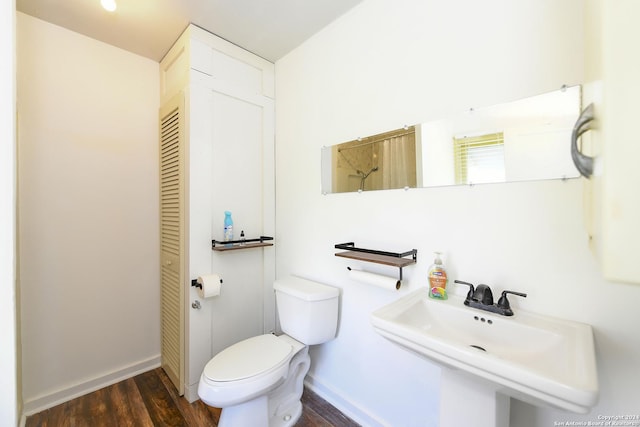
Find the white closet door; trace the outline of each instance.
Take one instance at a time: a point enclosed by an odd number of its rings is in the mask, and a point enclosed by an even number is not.
[[[184,172],[185,168],[184,105],[184,96],[179,94],[162,107],[160,113],[160,163],[161,263],[161,303],[162,343],[161,352],[163,368],[178,390],[181,396],[184,392],[184,329],[185,248],[185,209]]]
[[[189,358],[193,358],[189,375],[190,383],[198,379],[207,360],[223,349],[243,339],[264,333],[264,265],[265,249],[253,249],[224,252],[211,251],[211,239],[222,240],[224,213],[227,209],[232,212],[235,238],[239,238],[240,232],[244,230],[248,239],[258,237],[265,232],[263,192],[263,134],[265,115],[263,106],[204,87],[191,84],[189,98],[190,165],[189,169],[190,239],[189,261],[191,268],[191,278],[210,272],[220,273],[224,280],[220,296],[203,301],[203,310],[189,310],[190,320]],[[210,337],[206,337],[202,316],[204,310],[210,311]],[[207,344],[206,352],[199,350]]]
[[[189,139],[188,197],[189,213],[189,279],[212,272],[220,274],[224,281],[220,296],[201,301],[202,308],[198,310],[187,308],[187,399],[195,398],[198,381],[206,363],[221,350],[241,340],[273,330],[275,321],[273,283],[274,248],[238,250],[224,252],[212,251],[211,239],[223,239],[224,211],[232,211],[235,237],[239,238],[240,232],[244,229],[246,238],[256,238],[262,235],[273,236],[273,204],[275,199],[273,191],[273,100],[260,96],[233,96],[232,88],[193,73],[191,86],[187,90],[187,124]],[[189,293],[192,299],[199,299],[193,290]]]
[[[222,236],[223,222],[223,211],[228,210],[234,214],[234,238],[238,238],[243,229],[248,237],[259,237],[264,231],[263,221],[264,215],[262,182],[263,178],[263,135],[264,119],[263,106],[215,91],[210,91],[209,120],[211,124],[213,155],[211,159],[212,179],[210,194],[213,215],[211,225],[214,236]],[[225,298],[212,301],[213,325],[225,323],[231,327],[213,329],[212,348],[214,354],[242,339],[261,334],[264,329],[263,306],[264,249],[251,249],[234,253],[220,252],[211,252],[213,271],[225,270]]]

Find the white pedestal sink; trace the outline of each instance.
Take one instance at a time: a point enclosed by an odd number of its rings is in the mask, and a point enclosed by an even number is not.
[[[547,405],[578,413],[586,413],[597,403],[598,387],[592,329],[586,324],[538,315],[516,309],[514,316],[507,317],[464,306],[462,298],[452,294],[447,301],[429,299],[427,288],[421,288],[374,312],[371,318],[374,329],[384,337],[420,355],[443,365],[441,392],[441,427],[464,425],[493,426],[508,425],[509,395],[536,405]],[[478,403],[484,409],[480,412],[465,409],[465,405]],[[485,425],[479,414],[495,414],[487,417]],[[450,399],[454,399],[455,405],[447,405]],[[469,420],[462,419],[466,415],[471,416]]]
[[[510,398],[506,395],[501,393],[495,384],[477,379],[461,371],[443,367],[441,376],[440,401],[440,418],[439,427],[456,427],[463,426],[486,427],[509,427]]]

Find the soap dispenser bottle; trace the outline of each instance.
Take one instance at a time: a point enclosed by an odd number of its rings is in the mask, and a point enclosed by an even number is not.
[[[428,274],[429,290],[429,297],[437,299],[447,300],[447,293],[446,288],[448,280],[446,270],[440,257],[441,253],[439,252],[435,252],[435,259],[433,263],[429,268]]]

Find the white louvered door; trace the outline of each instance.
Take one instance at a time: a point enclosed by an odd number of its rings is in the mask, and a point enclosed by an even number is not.
[[[162,367],[177,388],[180,395],[184,394],[184,327],[185,247],[185,168],[184,95],[180,93],[164,105],[160,111],[160,173],[161,279]]]

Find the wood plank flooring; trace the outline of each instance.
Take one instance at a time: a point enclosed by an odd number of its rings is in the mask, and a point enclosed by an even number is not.
[[[217,426],[221,410],[207,406],[199,400],[191,404],[183,397],[178,396],[175,388],[161,368],[157,368],[65,403],[27,417],[25,427],[147,427],[168,426],[183,427]],[[311,391],[305,388],[302,399],[304,413],[294,427],[354,427],[358,425]],[[241,427],[258,427],[256,426],[237,426]]]

